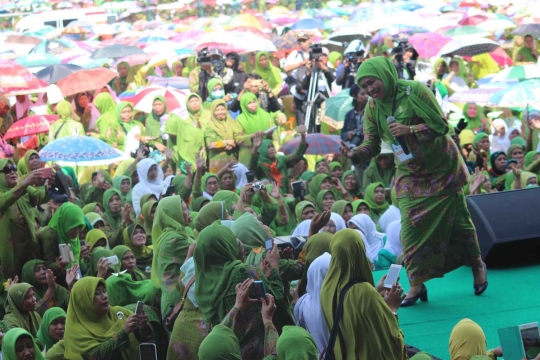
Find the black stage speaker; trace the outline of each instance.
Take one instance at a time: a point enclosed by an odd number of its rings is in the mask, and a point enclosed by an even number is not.
[[[471,196],[467,196],[467,205],[477,232],[482,258],[489,265],[509,265],[522,263],[526,261],[536,261],[540,259],[540,187]]]

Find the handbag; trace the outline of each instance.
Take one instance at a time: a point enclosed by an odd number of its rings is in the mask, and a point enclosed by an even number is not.
[[[172,331],[175,322],[179,314],[183,307],[185,299],[190,288],[195,281],[196,277],[194,275],[186,285],[181,299],[173,308],[171,305],[171,310],[166,314],[163,322],[166,328],[170,331]]]
[[[339,301],[332,328],[328,344],[326,351],[324,355],[324,360],[335,360],[335,356],[334,349],[338,331],[339,329],[339,325],[341,317],[342,317],[343,309],[344,298],[346,294],[353,285],[360,283],[365,281],[361,280],[353,279],[341,290]]]

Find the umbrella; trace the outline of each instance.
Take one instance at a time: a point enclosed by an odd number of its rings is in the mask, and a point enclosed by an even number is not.
[[[349,89],[347,89],[342,91],[338,94],[328,99],[325,106],[324,115],[322,121],[326,123],[336,129],[342,129],[343,127],[345,116],[347,112],[353,109],[352,98],[349,93]]]
[[[25,56],[19,57],[14,61],[28,68],[35,67],[43,67],[51,65],[60,64],[60,59],[52,55],[48,54],[36,53],[38,54],[30,54]]]
[[[467,37],[471,36],[482,37],[490,35],[489,32],[486,31],[478,27],[472,26],[459,26],[446,31],[444,35],[455,38],[458,37]]]
[[[68,64],[55,64],[57,65],[52,65],[45,68],[36,73],[35,76],[39,79],[43,80],[50,84],[54,84],[72,73],[83,69],[82,67],[74,65]]]
[[[463,26],[468,25],[475,26],[484,22],[488,20],[489,19],[487,16],[483,15],[472,15],[474,16],[469,16],[464,18],[458,22],[458,24]]]
[[[333,41],[342,42],[350,42],[354,40],[359,39],[363,41],[371,37],[371,34],[365,30],[361,29],[357,27],[351,27],[347,27],[341,28],[336,31],[330,35],[328,39]]]
[[[137,93],[131,100],[135,109],[148,113],[152,112],[153,101],[156,96],[160,95],[164,97],[166,102],[167,108],[170,111],[179,108],[184,108],[186,103],[186,99],[188,92],[175,89],[171,87],[152,86]]]
[[[442,47],[452,40],[451,38],[435,33],[419,33],[411,35],[408,39],[409,44],[413,46],[418,53],[420,58],[430,58],[437,55],[437,54]]]
[[[302,29],[324,29],[324,23],[322,20],[318,19],[302,19],[291,26],[291,29],[299,30]]]
[[[507,89],[501,90],[493,95],[492,96],[489,101],[489,105],[495,107],[525,107],[533,103],[540,101],[540,88],[538,88],[538,80],[533,82],[525,82],[517,84]]]
[[[484,105],[488,103],[490,99],[493,95],[501,90],[500,88],[479,88],[477,89],[472,89],[464,91],[456,92],[450,96],[449,101],[459,103],[477,103],[480,105]]]
[[[114,66],[121,62],[126,62],[131,66],[142,65],[148,62],[153,56],[152,54],[148,54],[143,54],[131,55],[117,59],[116,60],[113,65]]]
[[[41,39],[35,37],[24,35],[9,35],[4,41],[5,43],[22,44],[36,45],[40,43],[41,43]]]
[[[91,59],[110,58],[118,58],[130,55],[141,54],[145,54],[142,50],[137,47],[133,46],[121,45],[112,45],[96,50],[90,57]]]
[[[540,36],[540,24],[526,24],[518,27],[511,32],[512,35],[523,35],[521,36],[530,35],[536,37]]]
[[[3,138],[6,139],[17,138],[37,134],[44,133],[48,132],[51,125],[58,119],[58,115],[35,115],[33,116],[27,117],[19,120],[12,125],[5,134]]]
[[[106,68],[98,68],[94,69],[87,69],[78,71],[69,75],[62,80],[58,81],[57,85],[61,90],[63,95],[66,96],[73,95],[81,92],[99,89],[108,84],[113,79],[116,77],[116,73]]]
[[[341,138],[337,135],[329,135],[317,133],[307,134],[306,140],[309,146],[305,154],[314,155],[340,154]],[[300,135],[284,144],[280,149],[280,151],[287,155],[295,152],[298,147],[301,140]]]
[[[482,38],[466,37],[460,37],[462,38],[455,39],[447,43],[439,52],[437,57],[452,56],[472,56],[491,52],[498,48],[499,44],[491,40]]]
[[[46,145],[39,153],[40,157],[42,161],[60,161],[65,165],[82,165],[86,166],[99,165],[105,165],[120,161],[128,157],[103,141],[96,138],[76,135],[57,139]]]
[[[499,81],[501,82],[513,80],[517,80],[519,81],[527,79],[540,78],[540,66],[536,65],[526,65],[522,66],[517,66],[509,67],[494,75],[491,81]]]
[[[237,15],[231,18],[231,19],[228,24],[228,25],[236,27],[241,26],[245,26],[252,27],[257,29],[261,29],[262,27],[260,22],[257,17],[251,14],[247,13],[242,13],[244,14]]]
[[[140,47],[145,47],[152,44],[159,43],[164,41],[168,41],[168,39],[166,38],[153,36],[149,36],[140,39],[136,41],[136,45]]]
[[[298,45],[296,37],[288,33],[280,36],[274,35],[273,36],[271,40],[276,47],[277,48],[281,50],[290,50],[295,49]]]
[[[15,93],[22,94],[41,92],[45,92],[46,88],[41,84],[37,78],[33,75],[23,66],[12,61],[0,61],[0,90],[6,93],[15,94]]]
[[[113,35],[117,33],[118,32],[112,25],[106,24],[95,24],[92,29],[95,34],[102,35]]]

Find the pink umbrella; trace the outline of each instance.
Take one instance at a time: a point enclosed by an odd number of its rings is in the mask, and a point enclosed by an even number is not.
[[[146,53],[144,54],[140,54],[130,55],[117,59],[118,60],[112,65],[115,66],[119,63],[124,61],[128,63],[131,66],[141,65],[146,63],[156,54],[154,53]]]
[[[509,56],[503,49],[503,48],[500,47],[495,50],[489,53],[488,54],[496,61],[499,66],[510,66],[514,65],[512,60]],[[464,57],[465,60],[470,61],[471,61],[472,57]]]
[[[28,94],[34,92],[34,93],[46,91],[46,86],[39,82],[37,78],[33,75],[23,66],[11,61],[0,61],[0,93],[9,93],[13,94],[15,93],[22,94],[24,93]]]
[[[153,101],[155,97],[159,95],[164,96],[169,112],[179,108],[185,108],[186,104],[186,98],[189,93],[188,91],[183,91],[168,87],[152,86],[137,93],[131,100],[134,105],[135,109],[149,113],[152,111]]]
[[[414,46],[414,47],[418,53],[420,58],[429,58],[437,55],[440,49],[447,43],[452,40],[451,38],[446,36],[435,33],[417,33],[411,36],[410,36],[408,40],[410,44]]]
[[[75,59],[81,57],[89,57],[92,53],[80,48],[74,48],[63,52],[56,55],[61,61],[62,64],[66,64]]]
[[[188,40],[197,40],[201,38],[202,36],[206,34],[204,31],[200,30],[188,30],[190,31],[181,32],[172,37],[170,40],[174,42],[180,42]]]

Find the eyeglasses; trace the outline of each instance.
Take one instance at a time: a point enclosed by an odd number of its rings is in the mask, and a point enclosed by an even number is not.
[[[12,172],[17,172],[17,168],[16,165],[12,165],[10,166],[6,166],[0,171],[6,175]]]
[[[300,39],[296,42],[301,43],[303,43],[307,41],[306,39]]]

